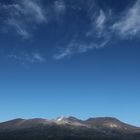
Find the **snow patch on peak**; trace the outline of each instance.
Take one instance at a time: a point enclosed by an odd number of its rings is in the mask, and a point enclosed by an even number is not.
[[[55,120],[59,122],[64,120],[66,118],[62,116],[60,117],[59,117]]]

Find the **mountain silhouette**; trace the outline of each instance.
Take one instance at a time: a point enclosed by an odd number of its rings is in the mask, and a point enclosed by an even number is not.
[[[29,119],[21,119],[21,118],[8,121],[0,123],[0,140],[140,140],[140,128],[138,127],[127,124],[115,118],[108,117],[90,118],[86,120],[81,120],[71,116],[69,117],[58,117],[57,119],[53,119],[51,120],[39,118]]]

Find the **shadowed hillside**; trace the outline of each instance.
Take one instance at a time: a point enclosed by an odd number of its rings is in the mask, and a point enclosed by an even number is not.
[[[126,124],[114,118],[107,117],[105,118],[91,118],[87,120],[83,121],[73,117],[61,117],[54,120],[38,119],[32,119],[28,120],[22,119],[17,119],[1,123],[0,124],[0,140],[139,140],[140,138],[140,128]]]

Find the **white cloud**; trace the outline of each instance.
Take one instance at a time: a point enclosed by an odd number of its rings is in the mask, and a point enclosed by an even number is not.
[[[18,3],[22,6],[20,7],[25,9],[22,9],[22,12],[26,15],[28,16],[29,14],[31,19],[32,17],[32,20],[38,22],[36,23],[41,23],[46,21],[46,18],[43,10],[41,6],[42,5],[38,5],[40,4],[35,1],[37,0],[22,0],[21,3]]]
[[[65,12],[66,8],[65,2],[62,0],[58,0],[54,2],[54,7],[57,14],[63,14]]]
[[[8,58],[10,58],[18,60],[21,59],[15,54],[10,54],[9,53]]]
[[[55,0],[53,4],[53,9],[52,7],[51,12],[53,13],[52,16],[53,14],[53,19],[52,20],[59,22],[57,23],[62,23],[62,22],[64,19],[63,18],[66,12],[66,5],[64,0]]]
[[[72,55],[75,54],[81,54],[86,52],[95,48],[101,48],[105,46],[110,40],[110,34],[107,30],[105,24],[107,20],[107,17],[105,13],[102,9],[100,9],[95,13],[91,10],[89,14],[90,19],[91,21],[90,25],[91,25],[90,29],[85,32],[85,35],[83,42],[79,42],[77,39],[77,37],[73,37],[75,38],[69,43],[64,47],[66,48],[61,48],[61,49],[58,53],[54,55],[54,59],[58,60]],[[91,39],[93,40],[88,43],[87,44],[84,40],[89,40],[87,39]]]
[[[105,12],[101,9],[97,9],[96,11],[92,11],[92,13],[90,10],[89,17],[91,21],[90,26],[91,26],[90,28],[86,33],[86,37],[89,37],[98,38],[102,40],[106,39],[106,37],[108,41],[107,33],[109,36],[108,27],[106,24],[106,22],[110,19],[111,15],[110,14],[110,10],[109,12]]]
[[[45,60],[45,59],[41,54],[37,53],[33,53],[32,56],[33,60],[39,62],[44,62]]]
[[[32,27],[37,25],[38,24],[45,23],[47,19],[46,18],[45,12],[44,12],[43,8],[42,8],[40,3],[36,0],[21,0],[19,1],[15,1],[15,3],[14,4],[4,5],[1,6],[3,10],[7,13],[5,20],[5,22],[8,26],[13,28],[18,34],[24,38],[29,38],[30,36],[30,32]]]
[[[70,48],[64,48],[66,49],[62,50],[58,53],[53,56],[54,59],[58,60],[63,58],[67,56],[69,56],[73,53],[72,52]]]
[[[90,21],[87,26],[89,27],[87,31],[85,31],[85,34],[79,35],[78,31],[77,34],[77,40],[74,36],[74,39],[67,44],[64,48],[60,48],[60,51],[56,54],[54,56],[55,59],[61,59],[74,54],[79,53],[84,53],[88,51],[89,50],[96,48],[100,48],[106,46],[109,41],[111,41],[113,35],[116,34],[123,38],[133,37],[140,34],[140,0],[136,0],[138,1],[130,8],[124,12],[122,12],[122,14],[119,18],[109,10],[104,10],[97,6],[91,6],[90,10],[87,9],[88,17]],[[46,23],[47,19],[44,10],[39,2],[39,0],[22,0],[18,1],[16,0],[16,4],[7,5],[3,5],[3,8],[7,11],[8,15],[6,21],[9,26],[14,28],[18,34],[24,38],[29,38],[31,35],[30,30],[32,29],[32,25],[35,26],[42,23]],[[51,4],[53,5],[47,7],[49,10],[49,19],[56,22],[57,19],[61,24],[61,16],[63,16],[66,12],[66,4],[64,0],[54,0]],[[24,60],[26,60],[32,62],[36,61],[41,62],[45,61],[44,60],[42,56],[38,54],[33,54],[28,55],[22,55],[18,58],[23,60],[23,56],[24,56]],[[12,56],[13,58],[17,58],[19,57]],[[88,43],[86,41],[90,40]],[[115,19],[118,18],[117,20]]]
[[[60,50],[60,52],[54,55],[54,59],[58,60],[63,58],[68,57],[74,54],[79,53],[81,54],[86,52],[95,48],[101,48],[105,46],[108,42],[110,40],[105,40],[100,43],[97,44],[93,42],[94,43],[85,44],[87,43],[79,43],[75,40],[72,40],[66,47],[66,48]]]
[[[45,58],[39,53],[29,53],[31,54],[27,53],[21,53],[19,54],[15,53],[11,53],[13,54],[9,54],[8,57],[8,58],[13,59],[19,62],[20,63],[25,63],[23,64],[28,63],[40,63],[45,62]]]
[[[140,0],[138,0],[133,7],[132,7],[127,11],[124,13],[124,17],[123,15],[120,20],[113,25],[112,29],[115,33],[120,35],[122,38],[126,38],[135,36],[139,34],[140,32]]]
[[[25,39],[30,37],[30,33],[25,29],[27,28],[25,28],[23,23],[19,21],[14,19],[15,18],[11,18],[6,21],[8,25],[14,28],[18,34],[24,38]]]
[[[104,29],[104,25],[106,21],[106,16],[104,12],[102,11],[104,10],[100,10],[100,13],[96,20],[96,25],[97,29],[102,30]]]

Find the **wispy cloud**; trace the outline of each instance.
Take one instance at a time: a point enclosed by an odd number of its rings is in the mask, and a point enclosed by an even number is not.
[[[53,10],[54,14],[54,18],[53,16],[54,19],[52,19],[58,22],[62,23],[64,15],[65,15],[66,11],[66,5],[64,0],[55,0],[53,4],[53,9],[50,10]]]
[[[38,53],[32,53],[32,57],[34,62],[36,61],[39,62],[45,62],[45,58],[40,54]]]
[[[6,24],[7,24],[15,29],[17,33],[25,39],[30,37],[31,36],[27,29],[26,29],[25,25],[26,24],[13,18],[9,18],[11,19],[7,19]]]
[[[46,17],[43,9],[39,3],[38,4],[36,0],[22,0],[21,5],[21,6],[26,9],[22,10],[22,12],[26,15],[30,15],[30,17],[31,19],[32,17],[31,22],[32,20],[37,22],[38,23],[46,22]]]
[[[106,16],[104,12],[102,11],[104,10],[100,10],[99,16],[97,18],[95,22],[96,22],[96,28],[99,28],[97,29],[102,31],[104,28],[106,20]]]
[[[140,30],[140,0],[137,0],[132,7],[128,7],[124,12],[120,13],[120,16],[117,15],[110,10],[106,11],[108,10],[105,11],[98,7],[95,8],[95,4],[94,2],[94,6],[92,6],[89,13],[89,17],[91,21],[90,24],[90,29],[85,32],[85,38],[82,40],[90,40],[90,43],[83,42],[79,42],[78,40],[73,41],[73,40],[65,46],[65,50],[64,48],[60,50],[58,54],[56,54],[54,58],[57,59],[61,59],[66,57],[78,53],[84,53],[95,48],[99,48],[104,47],[110,42],[111,42],[114,36],[116,37],[116,35],[120,37],[118,38],[124,39],[133,38],[137,36],[139,36]]]
[[[62,0],[56,0],[54,3],[54,8],[57,14],[63,14],[65,12],[66,8],[65,2]]]
[[[31,30],[32,26],[35,26],[42,23],[46,22],[47,18],[46,19],[45,13],[40,3],[36,0],[21,0],[19,1],[15,1],[15,3],[6,5],[1,5],[2,9],[7,13],[6,17],[4,21],[6,25],[13,28],[18,34],[24,38],[29,38],[31,33],[30,32],[30,28]]]
[[[63,44],[67,44],[61,48],[59,44],[60,49],[53,57],[56,59],[61,59],[74,54],[79,53],[79,54],[84,53],[95,48],[101,48],[107,46],[108,43],[111,42],[113,37],[119,36],[119,39],[125,39],[131,37],[139,36],[140,30],[140,0],[137,0],[135,4],[130,7],[126,7],[128,9],[118,15],[110,9],[103,9],[94,1],[90,0],[86,3],[89,3],[89,8],[85,9],[82,5],[75,5],[74,10],[72,5],[67,5],[66,0],[55,0],[51,1],[47,6],[46,4],[46,10],[41,3],[41,0],[15,0],[14,3],[5,5],[1,3],[0,7],[2,7],[6,14],[5,19],[5,23],[10,29],[14,29],[15,32],[23,38],[29,38],[32,36],[32,32],[33,28],[41,24],[45,24],[49,22],[58,22],[61,24],[65,23],[70,24],[68,28],[72,28],[72,30],[68,29],[68,35],[62,39]],[[37,53],[29,53],[31,54],[12,55],[9,57],[16,59],[23,60],[23,59],[31,63],[36,61],[40,62],[44,61],[43,57]],[[83,8],[84,13],[82,16],[78,9],[80,6],[81,12]],[[63,28],[63,26],[59,26],[59,30],[62,27],[62,31],[68,27]],[[70,20],[64,21],[64,20],[69,18],[70,15]],[[58,37],[60,32],[56,31]],[[72,14],[78,14],[72,17]],[[60,22],[62,18],[64,22]],[[69,12],[73,13],[71,14],[67,14]],[[70,36],[69,34],[70,31]]]
[[[72,56],[74,54],[79,53],[81,54],[86,52],[90,50],[98,48],[98,49],[104,47],[108,42],[108,40],[105,40],[100,43],[97,44],[93,42],[91,43],[79,43],[75,40],[72,40],[65,48],[61,48],[59,52],[53,56],[54,58],[54,59],[58,60],[63,59],[63,58]]]
[[[41,63],[46,61],[46,60],[41,54],[36,52],[28,53],[23,52],[19,54],[15,53],[9,54],[8,57],[9,59],[13,59],[20,63],[24,64],[27,63]]]
[[[95,13],[89,14],[91,21],[90,25],[90,29],[85,32],[85,35],[83,40],[81,43],[77,37],[74,37],[65,47],[60,49],[58,53],[53,56],[54,58],[58,60],[67,57],[72,56],[72,55],[77,53],[81,54],[93,49],[97,48],[101,48],[105,46],[110,40],[110,33],[106,31],[106,27],[105,25],[107,18],[107,17],[103,10],[101,9],[100,9]],[[87,40],[93,40],[88,42],[87,41]],[[81,37],[80,34],[79,36]]]
[[[133,7],[132,6],[129,10],[125,11],[124,16],[122,16],[120,20],[115,23],[112,28],[114,32],[117,32],[115,33],[120,35],[120,37],[125,38],[132,37],[138,35],[139,35],[140,31],[140,0],[138,0]]]

